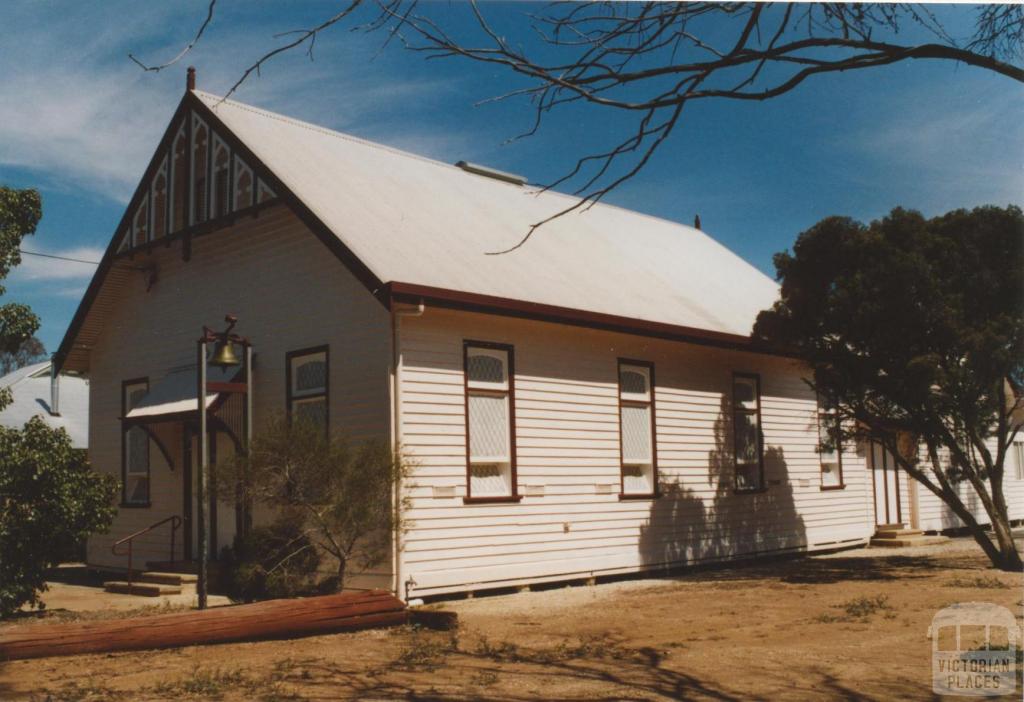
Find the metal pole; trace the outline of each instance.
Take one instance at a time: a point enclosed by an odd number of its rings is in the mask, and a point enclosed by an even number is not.
[[[245,407],[244,448],[248,456],[253,435],[254,384],[252,347],[250,343],[246,343],[244,347],[244,356],[246,383]],[[248,535],[252,522],[250,500],[246,498],[243,508],[243,515],[244,533]]]
[[[207,375],[206,359],[207,351],[206,333],[204,328],[204,337],[198,343],[198,374],[199,452],[197,483],[197,528],[199,551],[199,563],[197,588],[198,608],[202,610],[207,608],[208,576],[208,540],[206,500],[206,485],[208,464],[206,395]]]

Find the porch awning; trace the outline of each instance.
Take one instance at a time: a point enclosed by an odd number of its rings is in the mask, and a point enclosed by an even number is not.
[[[197,369],[195,366],[173,371],[151,385],[150,389],[125,416],[123,420],[139,422],[168,421],[197,413]],[[207,374],[208,389],[210,384],[231,383],[240,373],[238,368],[225,369],[208,365]],[[205,399],[205,405],[208,410],[215,404],[222,393],[208,390]]]

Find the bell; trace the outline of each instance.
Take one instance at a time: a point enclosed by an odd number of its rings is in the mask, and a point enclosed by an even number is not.
[[[230,341],[224,340],[217,340],[213,356],[209,364],[217,367],[226,368],[239,365],[240,362],[234,352],[233,345]]]

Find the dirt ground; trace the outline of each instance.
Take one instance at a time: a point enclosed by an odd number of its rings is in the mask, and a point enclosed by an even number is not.
[[[815,557],[699,571],[672,578],[632,580],[444,602],[433,606],[458,612],[461,627],[454,633],[401,628],[288,640],[0,663],[0,699],[57,700],[155,700],[178,699],[270,700],[668,700],[931,699],[931,645],[926,633],[936,610],[956,602],[985,601],[1008,607],[1020,617],[1024,583],[1019,576],[990,570],[974,543],[958,539],[951,544],[908,551],[865,549]]]

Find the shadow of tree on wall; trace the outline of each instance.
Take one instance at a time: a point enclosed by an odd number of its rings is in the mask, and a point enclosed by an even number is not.
[[[707,490],[698,491],[678,479],[661,478],[662,498],[653,501],[648,523],[641,527],[640,552],[644,565],[668,567],[807,546],[804,519],[797,512],[783,447],[766,445],[764,452],[764,491],[736,493],[734,489],[734,459],[731,398],[724,392],[713,430],[715,446],[708,454]]]

